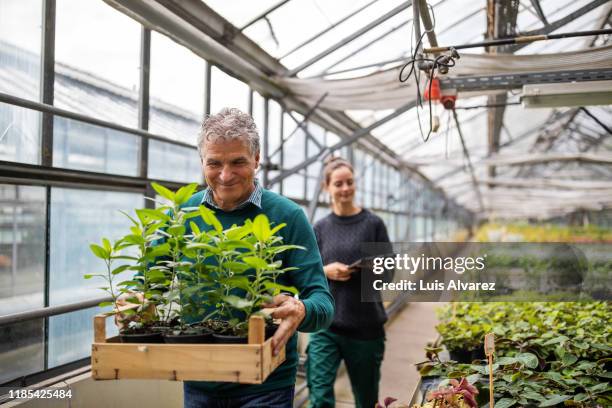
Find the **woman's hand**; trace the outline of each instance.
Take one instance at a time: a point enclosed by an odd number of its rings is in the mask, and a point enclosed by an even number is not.
[[[331,280],[340,281],[345,281],[349,280],[351,276],[351,272],[349,269],[348,265],[338,262],[334,262],[324,266],[324,271],[327,278]]]

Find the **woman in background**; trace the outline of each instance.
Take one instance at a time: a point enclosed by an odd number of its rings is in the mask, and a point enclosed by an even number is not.
[[[343,359],[347,369],[357,407],[370,408],[377,404],[380,376],[380,368],[383,358],[385,343],[384,324],[388,318],[381,302],[361,302],[361,274],[373,272],[348,266],[368,256],[361,249],[361,244],[367,242],[389,242],[387,230],[381,218],[369,211],[355,204],[355,176],[353,168],[346,160],[337,157],[326,161],[324,168],[324,188],[331,195],[332,212],[313,226],[331,292],[336,304],[334,320],[329,329],[310,334],[306,364],[310,406],[317,408],[335,406],[334,387],[338,367]]]

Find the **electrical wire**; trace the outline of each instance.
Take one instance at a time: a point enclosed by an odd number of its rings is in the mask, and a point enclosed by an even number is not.
[[[425,68],[419,68],[417,64],[423,64],[428,63],[432,66],[426,70],[429,77],[428,92],[431,96],[432,86],[437,70],[439,71],[440,67],[444,67],[445,71],[455,66],[455,58],[460,58],[456,50],[451,50],[451,55],[440,55],[434,58],[424,58],[419,52],[423,39],[425,35],[434,31],[436,24],[435,14],[431,5],[427,4],[432,17],[432,25],[430,29],[424,30],[419,38],[413,51],[411,59],[403,65],[399,72],[399,81],[403,83],[407,81],[413,76],[415,80],[416,91],[417,95],[416,99],[417,103],[416,110],[419,129],[423,142],[427,142],[429,139],[433,130],[433,113],[431,97],[428,99],[429,111],[429,131],[425,137],[421,123],[419,108],[423,108],[421,91],[420,86],[420,69],[425,70]],[[408,73],[405,77],[404,73],[407,67],[411,67]],[[414,39],[412,36],[413,31],[411,31],[411,45]]]

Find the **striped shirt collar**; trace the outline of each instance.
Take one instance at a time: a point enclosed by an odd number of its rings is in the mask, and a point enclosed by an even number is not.
[[[230,211],[238,210],[244,208],[250,203],[256,206],[261,209],[261,202],[263,191],[263,189],[256,178],[253,184],[255,184],[255,188],[248,198]],[[203,198],[201,204],[206,204],[216,209],[222,209],[214,202],[212,190],[208,186],[204,192]]]

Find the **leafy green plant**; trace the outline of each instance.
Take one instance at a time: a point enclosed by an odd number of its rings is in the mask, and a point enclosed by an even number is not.
[[[534,405],[544,407],[562,404],[583,407],[607,406],[612,402],[612,388],[609,384],[612,374],[609,370],[612,356],[609,302],[566,302],[562,303],[542,302],[526,303],[461,303],[456,305],[454,315],[451,307],[446,307],[439,312],[442,322],[439,327],[443,329],[446,336],[453,337],[454,333],[450,328],[459,329],[463,327],[456,321],[465,321],[462,325],[489,325],[496,336],[496,357],[493,367],[496,407],[503,408]],[[483,392],[486,388],[486,383],[479,383],[480,378],[487,379],[489,372],[488,366],[483,364],[461,364],[451,361],[443,361],[440,357],[441,347],[430,346],[425,349],[428,360],[419,365],[421,375],[455,378],[467,377],[471,383],[476,383]],[[458,338],[454,338],[450,344],[456,347],[459,343]]]
[[[239,226],[235,225],[225,229],[213,211],[205,206],[187,207],[186,203],[196,190],[197,184],[189,184],[174,192],[156,183],[152,183],[153,189],[168,202],[157,202],[157,208],[136,209],[136,217],[123,213],[131,222],[130,233],[111,244],[107,238],[103,239],[102,245],[92,244],[91,251],[106,262],[107,273],[84,275],[88,279],[96,275],[108,281],[104,288],[111,296],[113,302],[102,304],[106,306],[113,305],[117,310],[119,294],[125,294],[126,301],[140,305],[135,311],[124,311],[126,315],[137,314],[132,326],[152,326],[169,328],[176,334],[194,332],[194,326],[204,322],[216,331],[244,335],[248,328],[248,318],[259,311],[265,303],[280,292],[297,293],[295,288],[280,284],[277,280],[283,274],[296,268],[282,266],[279,256],[285,251],[305,248],[294,245],[286,245],[278,233],[286,224],[271,226],[268,218],[261,214]],[[133,278],[115,284],[115,275],[128,270],[136,272]],[[119,258],[133,263],[115,267],[113,263]],[[125,249],[131,250],[131,255],[122,254]]]
[[[98,306],[103,307],[113,306],[113,309],[108,313],[115,314],[119,312],[118,297],[124,293],[132,293],[126,288],[127,282],[115,283],[116,276],[134,267],[125,263],[115,267],[118,260],[129,261],[134,259],[134,257],[122,254],[122,250],[131,245],[123,238],[115,241],[111,244],[110,239],[102,238],[102,245],[95,244],[91,244],[90,248],[93,254],[104,261],[106,268],[105,273],[84,274],[84,279],[90,279],[96,277],[103,279],[107,284],[100,288],[108,293],[112,300],[109,302],[101,302]],[[122,312],[125,316],[136,315],[137,319],[133,320],[132,329],[136,326],[141,327],[151,323],[155,319],[148,308],[135,296],[131,296],[126,300],[139,306],[135,309],[129,309]]]
[[[272,227],[264,214],[260,214],[253,220],[247,220],[244,225],[232,227],[224,230],[212,211],[202,205],[200,212],[205,222],[213,227],[210,235],[211,239],[208,243],[196,242],[188,245],[189,249],[203,249],[211,253],[215,262],[207,267],[207,272],[215,277],[216,285],[206,292],[208,297],[215,304],[217,317],[224,321],[225,330],[236,335],[245,335],[248,327],[248,317],[259,310],[273,296],[281,292],[297,293],[295,288],[282,285],[277,282],[278,276],[296,268],[289,267],[283,268],[281,261],[275,258],[284,251],[304,248],[294,245],[283,245],[281,236],[275,234],[286,226],[282,224]]]

